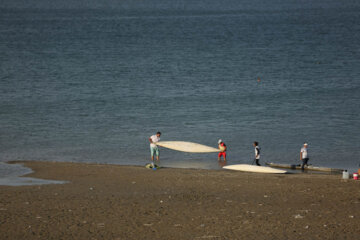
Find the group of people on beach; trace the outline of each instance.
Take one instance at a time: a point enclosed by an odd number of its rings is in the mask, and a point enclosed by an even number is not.
[[[225,163],[226,161],[226,153],[227,149],[226,144],[221,140],[223,139],[219,139],[218,142],[218,147],[220,151],[218,155],[218,161],[222,161],[221,160],[222,155]],[[253,145],[255,149],[255,155],[254,159],[253,164],[256,163],[257,166],[261,166],[259,162],[260,160],[260,149],[259,144],[256,140],[254,143],[253,141]]]
[[[302,162],[301,167],[302,170],[304,170],[304,167],[308,165],[309,158],[308,151],[308,144],[305,142],[303,145],[303,146],[300,151],[300,161]],[[225,143],[220,139],[219,139],[218,143],[218,147],[220,151],[218,155],[218,161],[222,161],[221,160],[222,155],[225,163],[226,160],[226,152],[227,148]],[[257,166],[261,166],[260,162],[259,164],[260,158],[260,150],[259,143],[256,141],[254,141],[253,144],[255,152],[255,155],[254,160],[252,164],[254,164],[254,162]]]
[[[156,142],[160,141],[161,132],[158,132],[154,135],[150,136],[149,140],[150,144],[150,150],[152,163],[152,168],[156,170],[156,167],[154,163],[154,156],[156,156],[156,161],[159,161],[159,158],[160,154],[158,146],[157,147]],[[304,170],[304,167],[308,165],[309,158],[308,151],[308,144],[305,142],[302,147],[300,151],[300,161],[302,162],[301,167],[302,170]],[[227,147],[225,143],[224,143],[222,139],[218,139],[218,148],[220,151],[218,154],[218,161],[221,161],[221,157],[223,157],[224,162],[226,162],[226,155]],[[260,149],[258,141],[254,141],[253,144],[255,152],[255,155],[254,160],[252,164],[256,164],[257,166],[261,166],[260,162]]]

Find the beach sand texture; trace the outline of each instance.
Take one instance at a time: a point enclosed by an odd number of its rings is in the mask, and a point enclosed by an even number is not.
[[[154,171],[143,167],[53,162],[24,162],[25,165],[36,171],[28,176],[46,179],[71,181],[66,184],[12,187],[8,186],[0,186],[0,239],[179,239],[358,239],[360,235],[359,221],[360,215],[360,181],[348,180],[341,180],[341,175],[293,174],[280,175],[258,174],[221,170],[172,169],[164,168]]]

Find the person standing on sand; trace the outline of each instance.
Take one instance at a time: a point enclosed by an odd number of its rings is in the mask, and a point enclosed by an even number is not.
[[[219,154],[218,155],[218,161],[221,161],[221,156],[223,156],[225,162],[226,160],[226,152],[227,148],[225,143],[220,139],[218,141],[218,147],[220,150]]]
[[[159,155],[160,155],[158,146],[155,144],[159,141],[160,141],[161,132],[158,132],[154,135],[150,136],[149,140],[150,144],[150,148],[152,164],[152,168],[155,170],[156,168],[154,162],[154,155],[156,155],[156,160],[159,161]]]
[[[305,165],[308,166],[309,157],[308,152],[308,145],[309,144],[305,143],[304,144],[300,151],[300,161],[302,161],[302,163],[301,168],[303,172],[304,170]]]
[[[257,166],[261,166],[259,162],[260,158],[260,147],[258,146],[259,144],[256,140],[253,144],[253,145],[255,148],[255,161]]]

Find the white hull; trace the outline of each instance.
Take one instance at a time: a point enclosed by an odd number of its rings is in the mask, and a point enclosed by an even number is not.
[[[196,153],[202,153],[215,152],[219,152],[220,150],[216,148],[211,147],[196,143],[191,142],[177,141],[159,141],[161,142],[157,142],[156,145],[174,150],[185,152]]]
[[[234,165],[231,165],[225,166],[222,168],[227,169],[241,171],[249,172],[262,173],[272,173],[281,174],[286,173],[286,171],[273,168],[269,167],[252,165],[246,164],[238,164]]]

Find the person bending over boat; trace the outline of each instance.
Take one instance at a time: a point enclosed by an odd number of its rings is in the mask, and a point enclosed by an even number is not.
[[[149,139],[150,144],[150,148],[152,164],[152,167],[155,171],[156,169],[156,167],[154,163],[154,155],[156,155],[156,160],[159,161],[159,155],[160,155],[158,146],[155,144],[159,141],[160,141],[161,132],[157,132],[156,135],[152,135]]]
[[[301,147],[300,156],[300,161],[302,161],[302,163],[301,168],[303,172],[304,170],[305,165],[308,166],[309,157],[308,152],[308,144],[306,143],[305,142],[302,148]]]

